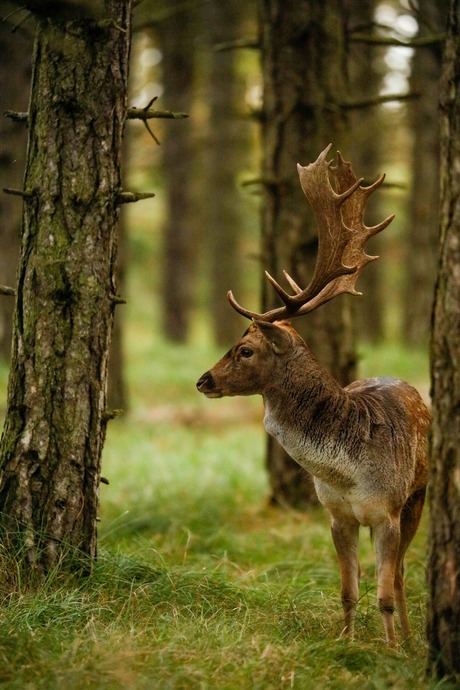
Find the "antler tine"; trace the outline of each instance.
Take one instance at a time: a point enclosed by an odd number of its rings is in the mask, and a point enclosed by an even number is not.
[[[295,294],[289,294],[267,271],[265,275],[285,305],[260,314],[247,310],[237,303],[231,291],[227,295],[231,305],[237,312],[250,319],[274,321],[280,318],[299,316],[309,312],[342,293],[360,294],[354,286],[365,265],[377,258],[367,255],[364,250],[364,243],[371,237],[387,227],[394,217],[390,216],[379,224],[369,227],[364,224],[363,216],[367,199],[384,181],[385,175],[380,176],[373,184],[365,187],[361,185],[363,178],[357,178],[348,162],[337,151],[337,164],[333,167],[326,159],[332,145],[330,143],[320,154],[315,162],[303,167],[298,165],[300,184],[316,216],[318,227],[318,256],[313,276],[308,286],[304,290],[284,271],[285,278]],[[336,182],[336,190],[332,187],[329,176],[332,172]]]
[[[292,302],[292,296],[288,294],[276,280],[265,270],[265,275],[267,279],[271,284],[274,288],[277,293],[286,306],[290,305]],[[285,275],[288,275],[285,273],[284,271]]]
[[[373,236],[377,234],[383,230],[392,222],[395,217],[395,214],[390,214],[392,215],[388,216],[385,220],[378,224],[370,227],[366,226],[367,231],[369,236]]]
[[[256,313],[246,309],[239,304],[234,297],[231,290],[227,292],[227,298],[233,308],[239,313],[243,316],[251,320],[258,317]]]
[[[365,179],[361,177],[354,182],[347,190],[340,194],[335,194],[335,198],[338,205],[344,203],[348,198],[352,196],[355,191],[361,186],[361,182]]]
[[[284,307],[275,308],[264,313],[253,312],[242,307],[236,300],[233,295],[232,291],[227,291],[227,298],[232,307],[239,313],[246,318],[253,320],[269,321],[272,322],[284,317],[286,314],[286,308]]]
[[[369,185],[364,187],[365,186],[362,187],[363,193],[364,193],[368,196],[370,196],[384,181],[386,177],[385,173],[382,173],[378,179],[373,183]],[[346,163],[340,156],[341,161],[344,165]],[[338,156],[340,155],[338,151]]]
[[[396,215],[392,214],[380,223],[370,227],[366,226],[367,231],[370,236],[376,235],[390,224]],[[381,186],[386,178],[385,172],[375,181],[375,182],[365,187],[361,187],[362,193],[366,200],[377,188]],[[338,152],[338,156],[340,155]]]
[[[302,292],[302,290],[292,278],[284,269],[283,273],[287,281],[290,285],[293,290],[298,294]]]

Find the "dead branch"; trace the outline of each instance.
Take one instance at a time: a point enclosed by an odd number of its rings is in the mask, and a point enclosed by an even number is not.
[[[0,285],[0,295],[9,296],[15,296],[16,294],[16,290],[10,287],[6,286]]]
[[[19,196],[27,199],[31,198],[35,195],[31,192],[27,192],[27,191],[9,188],[3,188],[3,192],[14,196]]]
[[[183,119],[189,117],[188,113],[180,112],[165,111],[159,110],[142,108],[134,107],[130,107],[127,112],[127,119],[136,119],[144,121],[150,119],[158,118],[159,119]]]
[[[354,32],[349,35],[349,40],[355,42],[378,46],[397,47],[408,47],[412,48],[427,47],[444,42],[445,38],[445,34],[435,34],[423,37],[415,37],[409,40],[395,38],[362,33],[360,32]]]
[[[221,42],[213,45],[213,50],[217,52],[222,51],[226,51],[238,49],[255,49],[257,50],[261,48],[261,45],[259,40],[255,38],[241,38],[228,41]]]
[[[7,110],[3,112],[4,116],[14,121],[19,122],[27,122],[28,118],[28,112],[19,112],[11,110]]]
[[[377,96],[355,101],[348,101],[339,105],[347,110],[360,109],[377,106],[386,103],[398,101],[404,101],[416,99],[420,97],[420,93],[416,92],[412,92],[404,94],[389,94]]]
[[[157,96],[152,98],[144,108],[133,108],[129,109],[127,115],[128,119],[139,119],[142,121],[150,135],[159,146],[160,142],[151,129],[149,125],[148,120],[154,117],[166,117],[178,119],[182,117],[189,117],[184,113],[178,113],[174,114],[169,111],[157,111],[151,108],[152,104],[159,98]],[[159,116],[155,114],[158,112],[162,114]],[[135,113],[133,116],[133,110]]]
[[[116,204],[134,203],[146,199],[152,198],[156,195],[154,193],[130,192],[119,192],[116,196]]]

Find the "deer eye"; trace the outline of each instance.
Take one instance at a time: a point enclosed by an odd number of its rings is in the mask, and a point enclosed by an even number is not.
[[[250,358],[254,353],[252,349],[246,347],[242,347],[240,351],[240,355],[244,358]]]

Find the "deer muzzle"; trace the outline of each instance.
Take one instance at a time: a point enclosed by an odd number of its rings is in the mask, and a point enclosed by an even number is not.
[[[204,394],[209,398],[217,398],[222,397],[222,393],[216,389],[216,384],[212,374],[210,371],[206,371],[199,379],[196,384],[198,391]]]

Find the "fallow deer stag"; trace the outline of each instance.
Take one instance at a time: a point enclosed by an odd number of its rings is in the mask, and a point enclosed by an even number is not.
[[[301,186],[316,215],[319,240],[317,263],[310,284],[303,290],[285,273],[293,294],[288,293],[270,275],[266,274],[284,304],[261,315],[241,307],[229,291],[228,297],[233,309],[253,321],[242,337],[222,359],[196,383],[198,390],[210,398],[226,396],[262,394],[265,408],[265,429],[278,440],[292,458],[313,475],[318,498],[330,514],[332,537],[339,559],[344,620],[343,634],[352,636],[359,588],[358,538],[360,525],[369,526],[374,534],[377,566],[377,596],[387,642],[395,645],[394,610],[396,606],[404,638],[410,637],[404,581],[404,555],[417,530],[423,507],[426,485],[426,441],[430,415],[418,392],[407,383],[391,378],[375,378],[354,382],[343,389],[320,364],[290,323],[280,319],[296,317],[309,312],[342,293],[358,294],[355,283],[364,266],[375,258],[367,255],[363,247],[367,240],[390,224],[393,215],[374,227],[364,225],[363,215],[367,199],[384,180],[384,175],[371,186],[363,187],[349,164],[338,154],[336,167],[327,161],[329,145],[312,165],[298,167]],[[329,174],[334,177],[336,190],[331,186]]]

